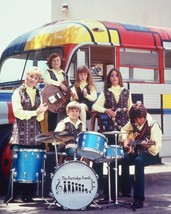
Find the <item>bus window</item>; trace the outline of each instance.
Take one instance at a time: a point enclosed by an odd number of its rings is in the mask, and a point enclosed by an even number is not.
[[[171,50],[169,49],[170,50],[165,50],[164,53],[164,73],[165,83],[171,83]]]
[[[1,71],[0,79],[0,83],[6,82],[10,82],[17,81],[22,79],[22,74],[25,64],[26,60],[21,58],[10,58],[6,60],[3,65]]]
[[[138,67],[156,68],[156,70],[159,66],[158,59],[158,53],[155,51],[142,50],[136,49],[121,48],[120,51],[120,62],[121,66]]]

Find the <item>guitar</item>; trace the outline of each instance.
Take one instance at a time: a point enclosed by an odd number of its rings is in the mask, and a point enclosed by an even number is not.
[[[41,94],[42,94],[43,103],[46,103],[48,106],[48,110],[50,110],[52,112],[57,113],[65,111],[66,106],[71,96],[70,91],[70,90],[72,86],[67,87],[67,91],[66,92],[61,89],[60,87],[52,85],[48,85],[42,90]]]
[[[129,142],[128,146],[129,144],[129,148],[127,152],[130,153],[132,153],[132,155],[135,151],[135,147],[138,146],[142,146],[143,148],[142,143],[145,142],[147,146],[156,145],[155,141],[152,141],[147,138],[146,138],[143,140],[135,140],[135,137],[138,136],[138,133],[131,133],[127,136],[129,141]]]

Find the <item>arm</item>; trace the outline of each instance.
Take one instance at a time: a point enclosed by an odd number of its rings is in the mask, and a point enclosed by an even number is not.
[[[153,142],[155,142],[155,145],[150,146],[150,148],[148,148],[149,153],[155,156],[156,155],[158,154],[161,148],[162,134],[162,132],[158,124],[156,123],[155,122],[151,129],[151,133],[150,140]]]
[[[84,96],[85,98],[92,102],[94,102],[97,98],[97,92],[94,86],[90,91],[90,94],[85,93]]]
[[[37,116],[37,114],[36,110],[23,110],[23,108],[21,104],[21,98],[19,92],[20,91],[16,89],[13,94],[12,97],[12,104],[13,112],[15,117],[20,119],[22,120],[26,119],[24,120],[29,120],[31,117],[36,116]]]
[[[23,110],[23,108],[21,104],[21,96],[20,98],[19,90],[16,89],[13,94],[12,97],[12,102],[13,112],[15,117],[20,119],[23,120],[28,120],[32,117],[37,116],[37,120],[40,121],[44,119],[44,114],[45,112],[48,108],[46,104],[42,104],[42,102],[39,107],[35,110]]]
[[[64,131],[65,127],[65,123],[62,121],[60,121],[57,125],[55,129],[55,131]]]
[[[101,113],[105,113],[106,108],[104,108],[105,99],[104,94],[102,91],[95,103],[93,104],[92,109],[94,111],[96,111]]]
[[[57,78],[60,80],[55,80],[51,79],[50,75],[47,69],[44,74],[44,78],[43,76],[44,82],[47,86],[48,85],[60,86],[63,81],[64,81],[63,75],[61,72],[59,76],[61,78]]]

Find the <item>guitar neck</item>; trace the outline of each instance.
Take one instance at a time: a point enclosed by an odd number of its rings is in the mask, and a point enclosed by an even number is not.
[[[129,146],[134,146],[135,147],[137,145],[142,145],[140,144],[144,141],[147,142],[147,145],[153,145],[155,144],[151,141],[146,139],[144,140],[137,140],[129,141]]]

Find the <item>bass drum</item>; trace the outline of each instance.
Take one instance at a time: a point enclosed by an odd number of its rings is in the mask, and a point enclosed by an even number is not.
[[[53,195],[57,202],[65,209],[77,210],[80,209],[84,210],[93,200],[95,197],[97,193],[98,186],[97,179],[96,175],[93,169],[91,168],[85,163],[78,161],[71,161],[60,165],[60,166],[56,171],[52,179],[52,184],[51,186]]]

